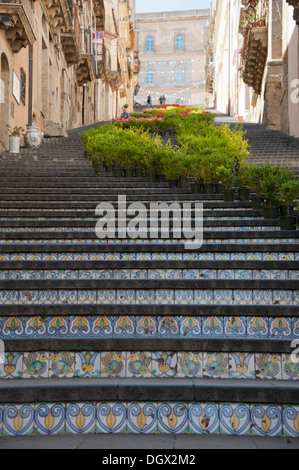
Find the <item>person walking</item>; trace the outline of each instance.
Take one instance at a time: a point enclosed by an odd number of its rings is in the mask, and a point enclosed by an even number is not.
[[[151,107],[152,103],[152,99],[150,95],[148,95],[147,100],[148,106]]]

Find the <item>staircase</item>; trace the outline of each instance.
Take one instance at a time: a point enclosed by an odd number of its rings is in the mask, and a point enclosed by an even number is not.
[[[19,158],[4,153],[0,160],[0,336],[5,346],[4,363],[0,365],[0,435],[7,436],[108,433],[177,433],[299,437],[299,365],[291,362],[292,341],[299,338],[299,232],[280,232],[277,221],[263,221],[261,211],[252,211],[250,203],[224,203],[218,194],[194,196],[185,190],[171,191],[166,183],[150,184],[143,179],[115,179],[108,173],[99,178],[83,155],[82,142],[77,132],[71,132],[68,139],[55,139],[37,151],[23,150]],[[147,208],[151,202],[202,202],[204,206],[204,246],[198,251],[184,250],[184,240],[167,239],[163,240],[99,240],[95,234],[96,218],[95,209],[100,202],[117,202],[118,195],[126,195],[128,203],[143,202]]]

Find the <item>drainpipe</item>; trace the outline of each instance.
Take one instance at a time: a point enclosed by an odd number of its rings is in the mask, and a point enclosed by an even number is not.
[[[30,45],[29,48],[29,93],[28,112],[28,125],[32,125],[33,123],[33,45]]]

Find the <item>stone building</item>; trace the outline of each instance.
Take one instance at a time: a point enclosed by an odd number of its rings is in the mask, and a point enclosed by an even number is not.
[[[207,79],[207,90],[210,94],[212,104],[220,111],[230,115],[244,117],[247,121],[261,123],[272,129],[279,130],[299,138],[299,57],[298,51],[299,41],[298,16],[299,0],[213,0],[210,14],[209,33],[209,40],[206,69]]]
[[[134,29],[132,8],[135,8],[135,0],[5,0],[0,2],[0,127],[0,149],[8,145],[7,125],[24,127],[33,121],[43,132],[53,135],[65,135],[66,130],[104,120],[108,120],[119,115],[124,104],[133,105],[133,92],[136,80],[136,74],[129,80],[130,62],[134,60],[135,53],[129,32]]]
[[[141,66],[139,78],[140,90],[137,97],[137,101],[144,104],[148,95],[152,96],[154,104],[158,104],[159,97],[164,94],[168,103],[175,103],[187,105],[204,105],[207,95],[205,87],[205,59],[208,34],[207,26],[209,10],[191,10],[187,11],[136,14],[136,26]]]

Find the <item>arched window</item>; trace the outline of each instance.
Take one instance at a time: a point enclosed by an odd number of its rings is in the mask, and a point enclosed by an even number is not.
[[[146,84],[154,84],[154,73],[153,69],[148,69],[146,73]]]
[[[179,50],[183,50],[185,46],[184,40],[184,36],[182,34],[178,34],[180,35],[177,35],[176,40],[176,49]]]
[[[146,42],[146,51],[153,51],[154,49],[154,40],[153,36],[148,36]]]
[[[184,83],[185,79],[185,75],[184,77],[185,72],[183,68],[181,67],[179,67],[176,71],[176,82],[179,83]]]

